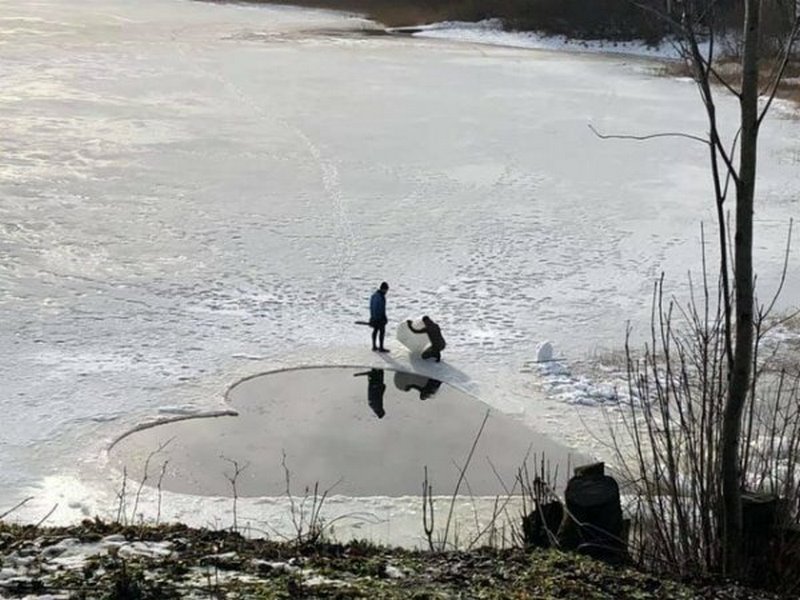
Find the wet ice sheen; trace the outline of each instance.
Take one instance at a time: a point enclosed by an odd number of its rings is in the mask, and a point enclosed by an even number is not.
[[[365,317],[368,296],[379,280],[390,280],[389,319],[429,313],[441,324],[448,341],[447,360],[461,372],[458,384],[535,427],[549,427],[567,436],[581,425],[565,426],[563,410],[539,418],[540,397],[523,390],[532,375],[519,373],[540,340],[553,340],[559,356],[580,356],[598,346],[619,346],[628,320],[638,327],[648,319],[650,283],[662,269],[679,282],[697,257],[699,220],[712,218],[704,148],[671,138],[644,144],[600,141],[586,127],[590,122],[604,132],[706,131],[703,113],[691,84],[649,76],[645,63],[416,39],[325,35],[317,30],[364,25],[361,20],[295,9],[155,0],[28,1],[0,0],[0,311],[3,435],[0,456],[0,506],[8,505],[40,478],[81,476],[89,495],[113,489],[94,459],[108,442],[137,423],[166,413],[201,414],[223,408],[223,391],[240,377],[279,366],[369,363],[368,339],[351,321]],[[759,285],[773,287],[781,262],[785,221],[797,210],[799,136],[796,122],[772,119],[764,125],[759,196],[769,199],[758,213]],[[72,482],[51,498],[41,488],[33,491],[44,506],[33,521],[58,502],[55,518],[104,506],[74,495],[85,487]],[[790,280],[784,298],[797,298],[797,281]],[[722,102],[719,114],[728,118],[735,105]]]
[[[473,441],[478,438],[477,450],[466,474],[470,493],[482,496],[503,494],[527,459],[532,469],[536,457],[546,456],[554,471],[567,472],[570,456],[566,448],[493,410],[480,430],[489,406],[435,379],[413,373],[374,368],[325,368],[294,370],[264,374],[235,385],[228,395],[236,415],[176,421],[131,433],[119,441],[110,452],[115,463],[124,467],[133,481],[147,480],[155,487],[162,464],[167,463],[162,489],[180,493],[220,496],[233,495],[232,479],[238,466],[242,474],[236,478],[238,496],[280,496],[286,492],[288,470],[291,491],[299,496],[318,485],[320,490],[348,496],[402,496],[419,494],[425,470],[440,493],[455,489],[459,475],[458,465],[464,465]]]

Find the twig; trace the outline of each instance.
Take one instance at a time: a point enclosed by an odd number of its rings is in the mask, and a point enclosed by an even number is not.
[[[162,500],[162,485],[163,479],[165,475],[167,466],[169,461],[164,461],[162,464],[161,471],[158,479],[157,486],[157,506],[156,525],[158,525],[160,521],[161,514]]]
[[[55,512],[59,505],[57,502],[32,528],[25,530],[21,538],[17,541],[9,546],[8,550],[14,550],[20,546],[32,536],[51,515]]]
[[[778,88],[783,77],[792,55],[792,49],[800,34],[800,15],[795,20],[790,33],[781,59],[780,66],[772,83],[769,95],[764,107],[757,119],[757,128],[761,124],[767,113],[777,93]]]
[[[665,132],[639,136],[635,135],[615,134],[601,134],[593,125],[588,124],[589,129],[598,137],[601,139],[618,139],[644,141],[659,138],[675,137],[688,139],[699,142],[707,146],[711,144],[710,140],[690,134],[678,132]]]
[[[118,506],[116,522],[124,525],[122,518],[127,519],[125,507],[127,480],[127,467],[123,465],[123,479],[120,491],[117,494],[118,502]]]
[[[240,466],[238,461],[228,458],[223,455],[219,455],[221,459],[232,464],[234,468],[233,475],[224,474],[225,478],[231,483],[233,495],[233,525],[232,529],[234,532],[238,532],[238,517],[237,510],[238,496],[237,483],[239,475],[250,465],[247,462],[244,466]]]
[[[26,504],[35,498],[31,496],[24,499],[11,508],[4,512],[0,514],[0,520],[2,520],[7,516],[12,513]]]
[[[433,486],[429,483],[427,465],[424,468],[424,477],[422,487],[423,519],[423,527],[431,551],[435,550],[433,541],[434,523],[434,516],[435,516],[433,500]]]
[[[487,410],[480,427],[473,442],[463,469],[461,471],[450,502],[449,510],[444,533],[443,543],[446,545],[447,541],[456,499],[467,470],[484,428],[490,414],[490,410]]]
[[[149,477],[149,468],[150,462],[154,456],[163,451],[174,439],[173,437],[158,445],[157,449],[149,453],[145,461],[143,474],[134,498],[134,504],[131,513],[131,522],[133,522],[135,518],[139,503],[142,491]]]

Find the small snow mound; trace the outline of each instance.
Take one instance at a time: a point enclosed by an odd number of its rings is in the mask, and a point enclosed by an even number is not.
[[[541,343],[537,346],[537,362],[547,362],[553,360],[553,346],[551,342],[548,341]]]

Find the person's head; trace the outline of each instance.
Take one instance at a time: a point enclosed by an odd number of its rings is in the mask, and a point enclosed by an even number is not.
[[[427,325],[432,321],[429,316],[426,315],[422,317],[422,320],[425,325]]]
[[[385,293],[384,294],[389,290],[389,286],[387,282],[386,283],[385,281],[381,283],[379,288],[381,292]]]

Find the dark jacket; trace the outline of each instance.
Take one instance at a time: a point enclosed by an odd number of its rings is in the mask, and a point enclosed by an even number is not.
[[[434,321],[429,320],[428,324],[421,329],[414,328],[413,325],[409,325],[411,330],[416,333],[427,333],[433,349],[439,351],[445,349],[446,343],[441,333],[440,327]]]
[[[386,313],[386,304],[385,293],[380,290],[376,290],[372,295],[370,301],[370,325],[377,326],[385,325],[388,321]]]

